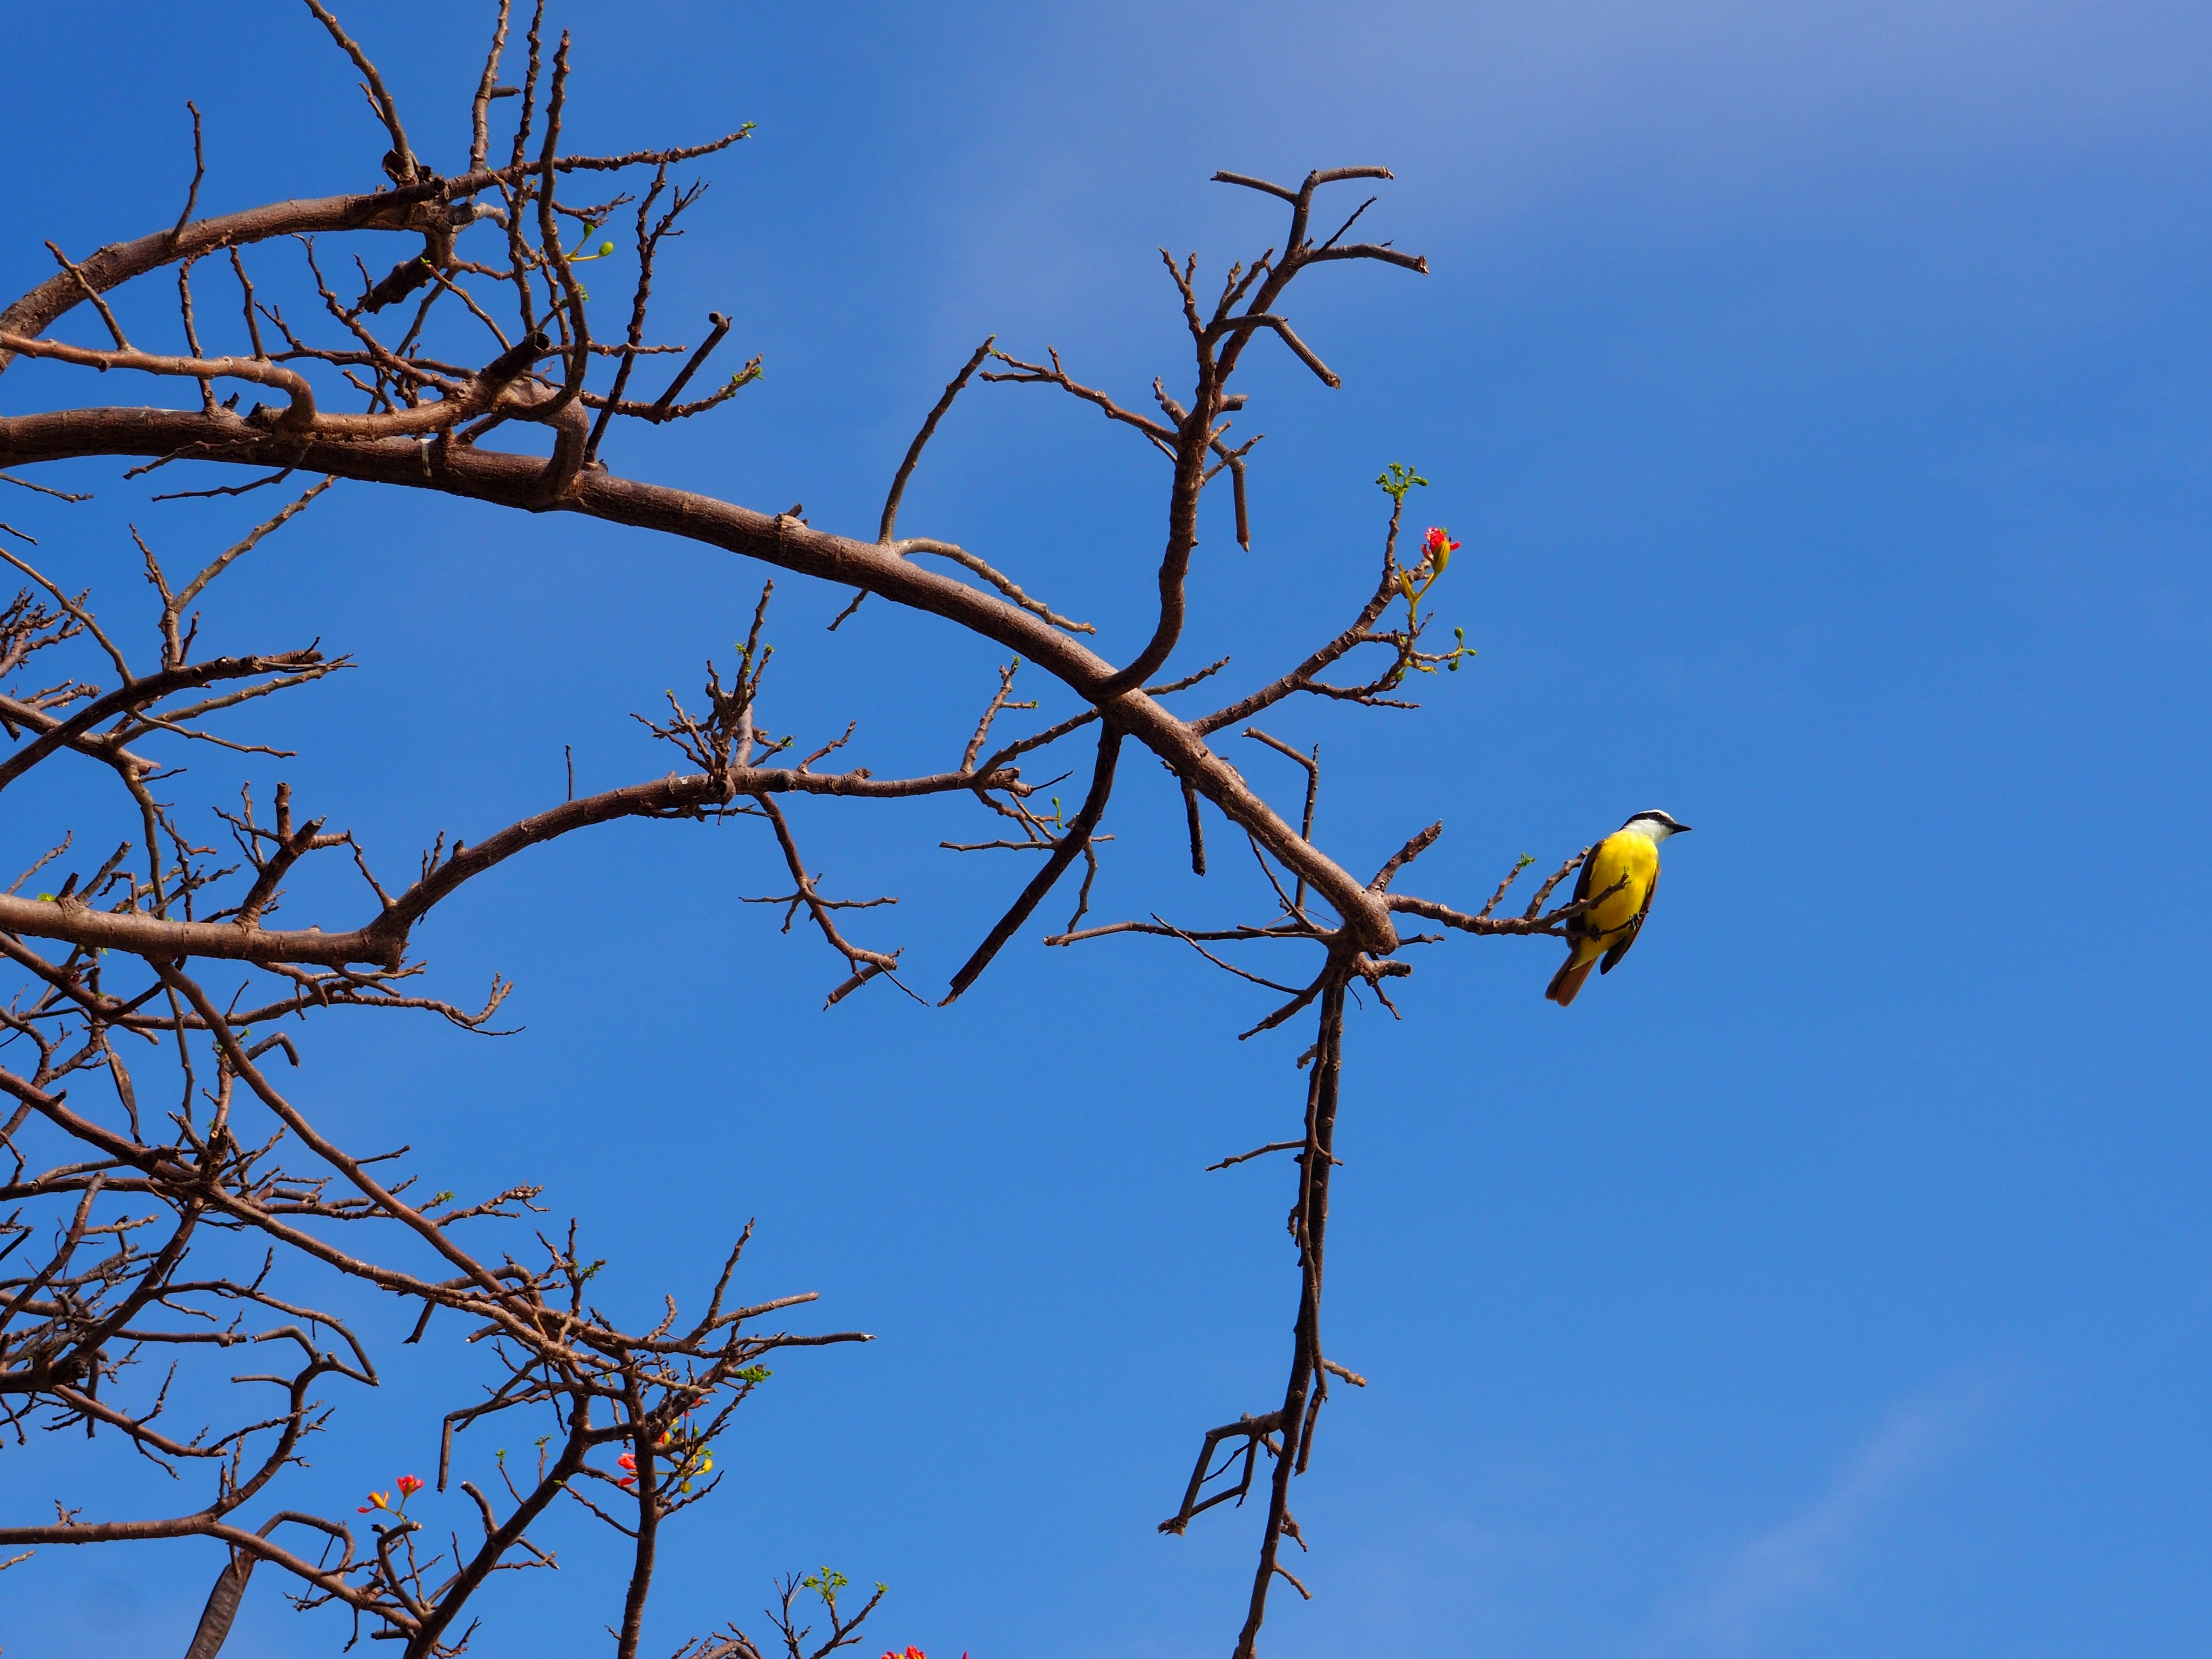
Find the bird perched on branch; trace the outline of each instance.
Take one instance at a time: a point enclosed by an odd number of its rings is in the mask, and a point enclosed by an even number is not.
[[[1564,1007],[1572,1003],[1594,963],[1608,974],[1632,946],[1648,913],[1659,878],[1658,844],[1671,836],[1689,830],[1662,811],[1641,811],[1590,850],[1583,861],[1574,893],[1576,902],[1595,899],[1589,908],[1570,918],[1565,925],[1571,955],[1547,986],[1546,997]]]

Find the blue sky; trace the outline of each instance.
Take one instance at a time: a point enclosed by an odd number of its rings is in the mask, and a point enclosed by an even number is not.
[[[1297,708],[1271,729],[1324,747],[1323,839],[1356,867],[1443,816],[1419,890],[1474,903],[1523,850],[1548,864],[1648,805],[1692,822],[1638,952],[1565,1014],[1540,1000],[1554,945],[1466,940],[1421,953],[1397,1024],[1370,1006],[1353,1022],[1332,1245],[1331,1342],[1374,1386],[1337,1395],[1298,1496],[1312,1604],[1278,1599],[1264,1650],[1290,1656],[1376,1650],[1609,1659],[2198,1654],[2212,1608],[2212,1231],[2191,831],[2206,816],[2212,387],[2207,18],[2179,4],[724,6],[557,6],[578,39],[577,143],[615,149],[760,125],[729,156],[664,288],[671,321],[721,308],[768,377],[710,422],[610,444],[613,466],[866,535],[918,415],[986,332],[1136,398],[1183,362],[1160,245],[1220,268],[1279,239],[1276,215],[1206,175],[1381,161],[1399,173],[1366,221],[1433,268],[1321,271],[1289,309],[1346,388],[1254,353],[1255,551],[1208,523],[1187,666],[1227,652],[1255,679],[1338,624],[1371,577],[1387,460],[1434,479],[1415,510],[1467,543],[1435,603],[1482,653],[1411,715]],[[1236,1042],[1261,997],[1152,942],[1016,951],[955,1009],[927,1012],[878,988],[821,1012],[835,964],[739,896],[780,889],[752,826],[624,825],[511,863],[417,937],[457,995],[513,972],[516,1038],[356,1021],[307,1044],[299,1097],[357,1142],[410,1143],[447,1186],[542,1180],[639,1310],[700,1283],[728,1235],[758,1217],[745,1282],[881,1340],[790,1359],[738,1420],[725,1492],[672,1539],[649,1647],[757,1609],[772,1571],[823,1562],[892,1586],[875,1638],[975,1657],[1218,1655],[1234,1635],[1255,1517],[1210,1513],[1182,1540],[1159,1538],[1201,1431],[1275,1396],[1293,1304],[1280,1169],[1201,1170],[1295,1121],[1300,1036]],[[666,769],[631,720],[740,633],[761,574],[709,550],[345,485],[240,570],[211,630],[224,650],[323,638],[362,663],[256,729],[303,752],[287,775],[395,866],[442,828],[474,837],[558,795],[565,743],[587,788]],[[4,118],[18,156],[6,283],[174,216],[188,95],[208,117],[207,210],[368,186],[381,145],[320,32],[283,4],[84,5],[54,14]],[[975,546],[1127,653],[1146,617],[1163,477],[1142,447],[1030,388],[964,398],[910,489],[901,527]],[[775,715],[882,769],[946,763],[991,684],[992,653],[882,605],[825,636],[842,594],[779,583]],[[1011,867],[937,851],[974,820],[928,804],[795,812],[812,857],[843,890],[902,896],[862,929],[941,985],[1014,885]],[[0,1638],[11,1659],[80,1652],[84,1633],[179,1650],[217,1561],[186,1545],[131,1557],[51,1551],[0,1577]],[[112,467],[71,466],[97,502],[3,504],[119,617],[142,599],[125,522],[183,554],[232,539],[253,504],[152,505]],[[434,1456],[435,1421],[473,1382],[455,1347],[404,1350],[384,1389],[346,1396],[300,1493],[329,1506]],[[1232,858],[1189,877],[1173,791],[1139,764],[1113,811],[1100,911],[1217,922],[1261,907]],[[458,170],[481,7],[353,8],[434,166]],[[610,1607],[600,1545],[579,1530],[474,1651],[587,1650]],[[231,1652],[292,1655],[319,1643],[260,1579]],[[4,1452],[7,1508],[66,1490],[80,1443]],[[16,805],[0,836],[19,868],[82,802],[61,793]],[[116,1462],[94,1504],[148,1513],[177,1497]],[[57,372],[18,364],[6,408],[66,396]],[[1237,763],[1282,804],[1296,795],[1264,755]]]

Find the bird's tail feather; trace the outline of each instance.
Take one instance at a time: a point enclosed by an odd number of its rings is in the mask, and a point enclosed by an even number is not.
[[[1595,958],[1580,958],[1571,955],[1551,980],[1546,993],[1547,998],[1563,1007],[1571,1004],[1595,964]]]

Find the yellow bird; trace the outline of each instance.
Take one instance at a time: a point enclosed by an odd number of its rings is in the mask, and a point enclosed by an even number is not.
[[[1573,1001],[1595,963],[1608,974],[1632,947],[1647,915],[1659,878],[1658,843],[1688,829],[1665,812],[1655,810],[1640,812],[1592,849],[1583,861],[1573,896],[1578,902],[1599,894],[1598,902],[1569,920],[1565,928],[1571,955],[1549,983],[1546,997],[1564,1007]]]

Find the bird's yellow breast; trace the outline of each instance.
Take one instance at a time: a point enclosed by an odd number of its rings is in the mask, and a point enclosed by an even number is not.
[[[1646,906],[1659,866],[1657,846],[1647,836],[1623,830],[1606,838],[1592,851],[1588,892],[1594,896],[1620,883],[1619,890],[1599,900],[1583,917],[1585,939],[1601,948],[1616,942]]]

